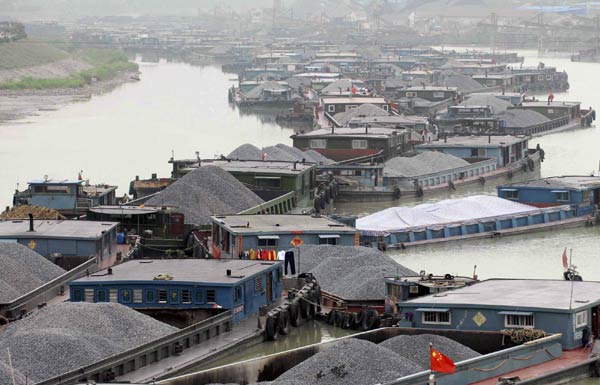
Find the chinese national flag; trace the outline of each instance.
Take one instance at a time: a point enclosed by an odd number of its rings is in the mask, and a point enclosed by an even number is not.
[[[562,255],[562,260],[563,268],[566,269],[568,268],[567,251],[567,249],[565,248]]]
[[[456,367],[454,363],[451,359],[435,349],[431,345],[430,350],[430,370],[439,372],[444,373],[454,373]]]

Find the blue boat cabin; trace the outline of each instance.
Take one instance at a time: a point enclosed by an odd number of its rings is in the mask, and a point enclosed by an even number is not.
[[[70,285],[70,300],[74,302],[116,302],[164,319],[166,314],[172,316],[176,311],[187,311],[190,319],[201,320],[226,310],[233,310],[234,322],[238,322],[258,312],[261,307],[276,302],[281,296],[283,287],[282,278],[282,263],[274,261],[255,261],[232,259],[165,259],[163,260],[132,260],[92,275],[75,280]]]
[[[558,176],[499,186],[498,187],[498,196],[502,198],[537,207],[548,207],[566,205],[570,205],[575,211],[576,216],[592,215],[600,203],[600,177],[588,176]]]

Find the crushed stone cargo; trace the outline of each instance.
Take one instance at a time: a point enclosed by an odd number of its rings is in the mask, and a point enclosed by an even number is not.
[[[117,303],[90,303],[82,302],[72,303],[67,302],[48,306],[23,319],[10,324],[0,336],[0,363],[7,362],[7,347],[11,350],[12,362],[16,372],[28,376],[30,382],[37,382],[51,378],[163,337],[179,330]],[[0,365],[0,385],[12,385],[8,377],[2,375],[2,369]]]
[[[350,338],[338,342],[302,362],[281,375],[273,383],[278,384],[282,381],[290,380],[303,382],[307,384],[324,385],[345,385],[385,383],[398,378],[423,371],[424,368],[386,348],[368,341]]]
[[[384,277],[397,276],[416,276],[415,272],[399,264],[386,254],[376,249],[364,247],[325,245],[304,245],[299,248],[299,257],[296,261],[300,271],[313,273],[323,290],[349,300],[375,300],[384,299],[385,295]]]
[[[455,156],[435,151],[427,151],[412,157],[395,157],[385,162],[383,171],[384,177],[414,177],[443,171],[460,167],[468,166],[469,162]]]
[[[218,166],[203,166],[187,174],[168,187],[151,198],[146,202],[146,206],[173,206],[179,208],[184,215],[184,223],[198,225],[209,224],[211,216],[217,214],[235,214],[264,203],[264,201],[229,173]]]
[[[50,220],[61,219],[65,219],[65,217],[56,210],[50,208],[38,206],[22,205],[11,209],[0,214],[0,219],[29,219],[29,214],[33,215],[34,219],[46,219]]]
[[[381,342],[379,346],[387,348],[393,351],[403,357],[410,360],[423,367],[429,367],[430,357],[430,343],[432,343],[434,348],[451,358],[454,362],[458,362],[473,358],[480,356],[479,353],[451,339],[441,336],[429,334],[422,334],[420,335],[400,335]]]
[[[6,243],[0,242],[0,303],[8,303],[29,292],[45,284],[55,278],[65,273],[65,270],[54,264],[43,256],[23,245],[16,243]]]

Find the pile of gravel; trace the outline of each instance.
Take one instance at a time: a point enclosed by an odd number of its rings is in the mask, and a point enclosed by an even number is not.
[[[446,170],[452,169],[469,165],[467,161],[458,157],[440,152],[434,151],[427,151],[412,157],[396,157],[389,160],[384,163],[384,177],[413,177],[440,172]]]
[[[231,152],[227,157],[227,158],[235,160],[262,160],[263,152],[265,155],[265,160],[275,161],[300,162],[315,163],[325,165],[334,163],[334,161],[324,156],[313,150],[311,150],[304,152],[300,149],[283,144],[280,143],[274,146],[269,146],[261,149],[251,144],[243,144]]]
[[[82,302],[70,303],[66,302],[42,308],[28,317],[10,324],[0,336],[0,363],[8,362],[6,348],[10,348],[13,366],[18,377],[28,376],[30,382],[39,382],[90,364],[165,336],[179,330],[117,303],[90,303]],[[11,385],[10,376],[4,375],[3,368],[0,364],[0,385]]]
[[[291,380],[311,384],[320,385],[373,384],[387,382],[425,370],[424,368],[386,348],[368,341],[350,338],[338,342],[325,350],[314,355],[286,372],[276,379],[272,384],[280,384],[281,380],[286,381]]]
[[[441,336],[429,334],[422,334],[420,335],[402,335],[391,338],[380,343],[379,345],[393,351],[406,359],[408,359],[425,368],[429,368],[430,362],[430,343],[432,343],[434,348],[450,358],[456,363],[462,361],[480,356],[480,354],[473,350],[451,339]]]
[[[383,252],[373,248],[348,246],[320,245],[302,245],[299,250],[299,258],[297,254],[295,262],[299,266],[298,271],[313,273],[323,290],[347,299],[377,300],[385,298],[385,290],[384,277],[403,276],[416,276],[415,272],[399,264]]]
[[[65,270],[54,264],[41,255],[25,246],[15,243],[4,243],[0,242],[0,303],[9,303],[13,300],[41,286],[55,278],[65,273]]]
[[[229,173],[218,166],[204,166],[187,174],[145,202],[147,206],[173,206],[178,207],[184,215],[186,224],[202,225],[210,223],[210,216],[217,214],[235,214],[265,202]]]

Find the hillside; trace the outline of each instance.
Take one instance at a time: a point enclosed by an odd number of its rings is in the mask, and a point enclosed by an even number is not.
[[[10,43],[0,43],[0,69],[5,69],[7,70],[26,67],[31,67],[45,64],[62,60],[69,57],[68,53],[46,43],[24,40],[19,41]]]

